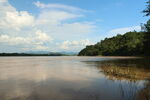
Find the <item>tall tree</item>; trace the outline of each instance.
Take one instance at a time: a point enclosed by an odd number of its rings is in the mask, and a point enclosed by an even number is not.
[[[145,17],[146,16],[150,16],[150,0],[146,3],[148,4],[146,5],[147,7],[144,11],[143,9],[143,13],[146,13]]]
[[[145,25],[144,23],[145,30],[145,34],[144,39],[145,40],[144,43],[144,52],[146,56],[150,56],[150,18]],[[150,0],[147,2],[147,7],[144,11],[143,9],[143,13],[146,13],[145,16],[150,16]]]

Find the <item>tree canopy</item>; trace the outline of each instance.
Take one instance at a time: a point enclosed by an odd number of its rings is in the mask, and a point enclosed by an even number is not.
[[[150,16],[150,0],[147,2],[147,7],[144,11],[143,9],[143,13],[146,13],[145,17],[146,16]]]
[[[100,42],[96,43],[98,44],[88,46],[79,52],[79,56],[94,56],[98,55],[111,56],[129,56],[144,55],[144,51],[142,50],[144,50],[143,46],[144,40],[144,36],[145,32],[127,32],[126,34],[122,35],[118,34],[118,35],[111,38],[106,38]]]

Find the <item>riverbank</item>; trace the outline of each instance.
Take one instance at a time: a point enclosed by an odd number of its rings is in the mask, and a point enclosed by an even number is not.
[[[112,58],[125,59],[131,59],[134,58],[132,59],[139,58],[145,58],[141,56],[78,56],[81,57],[92,57],[105,58]]]

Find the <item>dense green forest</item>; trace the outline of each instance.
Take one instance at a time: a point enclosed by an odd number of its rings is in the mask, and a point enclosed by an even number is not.
[[[142,31],[140,32],[135,32],[137,31],[132,32],[128,32],[123,35],[117,34],[119,35],[110,38],[106,38],[103,40],[94,45],[90,45],[85,48],[79,52],[78,56],[95,56],[99,55],[108,56],[150,56],[150,20],[148,20],[142,27],[141,25]],[[147,7],[147,8],[142,12],[146,14],[144,15],[150,17],[150,0],[149,0]]]
[[[81,55],[84,56],[94,56],[98,55],[111,56],[124,56],[131,55],[129,56],[133,55],[131,56],[140,55],[144,55],[144,51],[143,53],[144,47],[144,34],[146,33],[142,32],[129,32],[123,35],[119,35],[118,33],[118,35],[111,38],[106,38],[100,42],[98,42],[98,43],[94,45],[86,46],[86,48],[80,51],[82,52],[79,53],[80,57]]]
[[[87,46],[82,50],[80,51],[78,55],[81,56],[95,56],[99,55],[108,56],[150,56],[150,31],[148,30],[144,32],[135,32],[137,31],[132,32],[128,32],[123,35],[117,34],[119,35],[110,38],[106,38],[103,40],[102,40],[96,44],[95,45],[91,45]],[[146,23],[149,24],[149,28],[150,26],[150,20]]]

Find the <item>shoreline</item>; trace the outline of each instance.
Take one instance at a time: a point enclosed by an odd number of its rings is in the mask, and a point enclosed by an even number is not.
[[[81,58],[79,57],[84,58],[89,58],[87,57],[94,58],[110,58],[123,59],[140,59],[145,58],[147,57],[135,56],[69,56],[71,55],[67,56],[69,55],[61,56],[57,56],[43,55],[28,55],[30,56],[26,55],[18,55],[14,56],[15,55],[11,56],[0,56],[1,57],[77,57]],[[147,58],[149,58],[148,56]]]
[[[147,57],[139,56],[77,56],[80,57],[91,57],[104,58],[112,58],[125,59],[140,59],[145,58]],[[149,58],[149,57],[148,56],[148,58]]]

